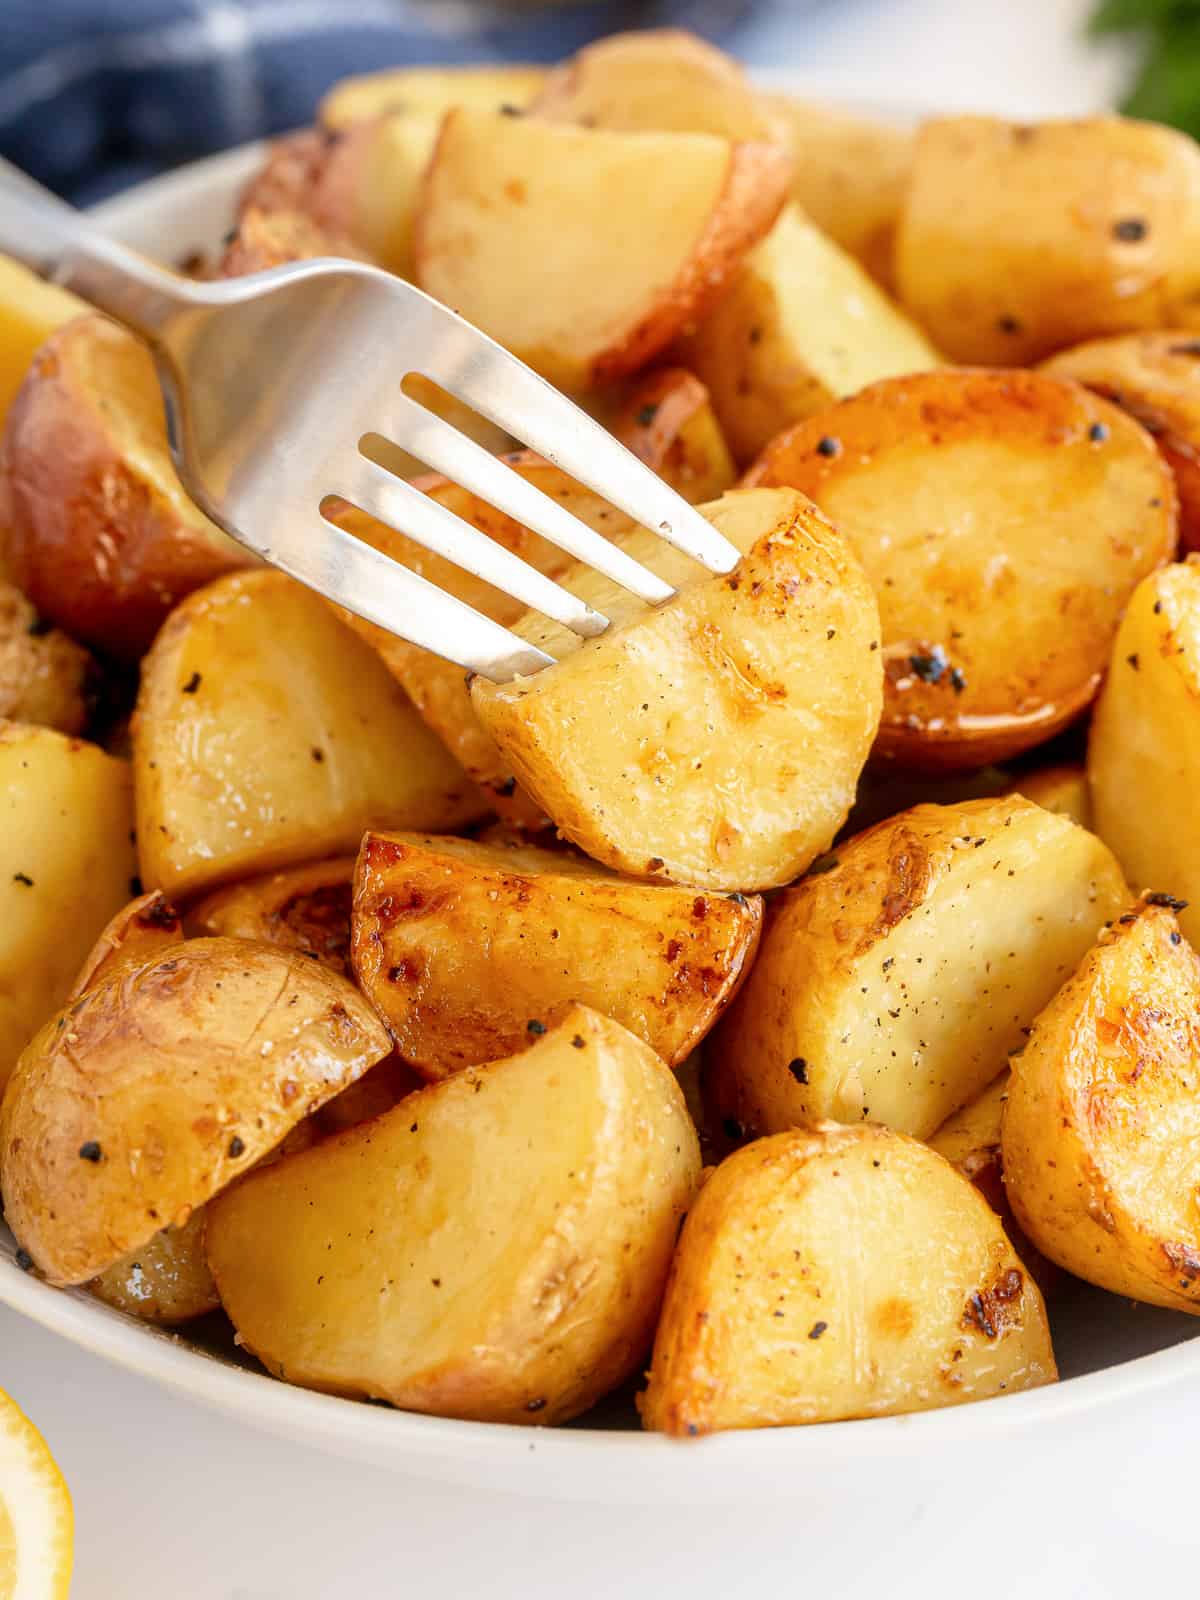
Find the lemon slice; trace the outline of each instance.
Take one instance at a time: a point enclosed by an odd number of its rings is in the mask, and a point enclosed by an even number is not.
[[[70,1492],[41,1435],[7,1394],[0,1390],[0,1600],[67,1600],[72,1569],[74,1520]]]

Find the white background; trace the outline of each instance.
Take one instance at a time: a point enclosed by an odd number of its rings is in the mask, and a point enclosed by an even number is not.
[[[1105,1596],[1196,1584],[1195,1438],[1200,1393],[1170,1394],[1101,1416],[1030,1451],[947,1461],[941,1486],[918,1488],[900,1468],[888,1492],[857,1503],[844,1490],[804,1478],[772,1506],[729,1504],[690,1511],[560,1505],[439,1488],[325,1458],[224,1421],[89,1356],[0,1309],[0,1379],[44,1431],[72,1487],[77,1517],[76,1600],[367,1600],[431,1589],[440,1596],[571,1597],[687,1595],[692,1600],[747,1593],[842,1597],[884,1594],[890,1599]],[[764,66],[790,67],[855,98],[902,104],[1049,114],[1089,110],[1110,102],[1120,80],[1121,61],[1079,41],[1082,0],[829,0],[814,15],[752,29],[749,50]]]

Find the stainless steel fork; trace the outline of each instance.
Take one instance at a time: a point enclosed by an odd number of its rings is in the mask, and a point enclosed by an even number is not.
[[[229,281],[196,283],[170,273],[105,237],[77,212],[13,167],[0,160],[0,248],[77,293],[140,335],[154,352],[164,396],[171,448],[185,490],[215,523],[254,553],[337,603],[414,643],[498,682],[540,670],[553,658],[337,526],[328,515],[335,501],[348,501],[458,566],[585,637],[603,632],[607,618],[364,453],[364,440],[379,434],[652,605],[670,598],[671,587],[401,389],[407,375],[421,373],[713,572],[731,571],[739,553],[698,513],[595,421],[486,335],[414,287],[378,269],[348,260],[312,260]]]

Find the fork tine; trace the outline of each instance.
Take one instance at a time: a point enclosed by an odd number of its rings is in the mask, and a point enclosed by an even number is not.
[[[670,586],[606,538],[596,532],[492,454],[406,394],[397,395],[390,420],[390,436],[409,453],[557,546],[650,604],[659,604],[675,592]]]
[[[585,637],[593,637],[606,629],[609,619],[431,497],[362,455],[356,457],[332,474],[328,490],[393,527],[437,555]]]

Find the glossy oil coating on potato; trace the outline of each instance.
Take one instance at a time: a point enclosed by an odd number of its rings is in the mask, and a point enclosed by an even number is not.
[[[588,1008],[573,1007],[523,1054],[464,1072],[409,1097],[396,1110],[238,1184],[210,1206],[206,1249],[224,1304],[244,1344],[273,1372],[301,1385],[340,1394],[383,1398],[407,1409],[478,1420],[550,1424],[575,1416],[636,1369],[648,1348],[680,1218],[692,1199],[700,1166],[695,1135],[674,1077],[640,1040]]]
[[[139,896],[119,910],[105,927],[80,968],[68,999],[78,998],[87,990],[111,978],[120,970],[127,970],[142,965],[184,940],[182,920],[173,905],[157,890]]]
[[[357,980],[391,1031],[402,1058],[430,1079],[520,1050],[550,1011],[574,998],[624,1025],[673,1067],[687,1056],[724,1010],[752,962],[762,920],[762,902],[620,879],[571,854],[445,838],[369,833],[362,844],[355,881],[353,951]]]
[[[771,227],[786,196],[790,159],[779,145],[688,133],[618,133],[457,109],[444,120],[419,204],[414,251],[417,283],[505,345],[558,386],[574,392],[637,371],[716,300],[744,256]],[[620,226],[596,227],[597,217],[621,218]]]
[[[134,336],[102,316],[88,315],[69,322],[42,345],[11,407],[0,455],[9,490],[8,551],[14,579],[40,612],[75,637],[122,659],[137,659],[177,600],[221,573],[247,564],[248,556],[196,508],[180,485],[168,448],[162,399],[151,354]]]
[[[182,1227],[196,1208],[276,1146],[291,1128],[389,1052],[386,1032],[353,986],[303,956],[240,940],[198,938],[96,986],[46,1024],[21,1056],[0,1110],[0,1178],[8,1224],[45,1276],[55,1283],[83,1283],[141,1246],[164,1226]]]
[[[194,935],[234,937],[261,941],[317,958],[332,970],[350,977],[350,927],[354,857],[342,857],[265,875],[214,892],[189,909],[187,920],[188,932]]]
[[[1200,943],[1200,836],[1196,828],[1197,796],[1200,791],[1200,562],[1194,556],[1185,563],[1170,566],[1143,582],[1131,601],[1114,644],[1111,666],[1093,718],[1088,751],[1088,776],[1096,830],[1112,848],[1134,888],[1168,892],[1189,903],[1179,914],[1187,938]]]
[[[160,1231],[124,1259],[113,1264],[89,1283],[89,1291],[107,1304],[141,1320],[164,1325],[178,1325],[218,1308],[220,1301],[203,1249],[204,1208],[198,1208],[181,1228],[170,1228]]]
[[[87,723],[97,668],[89,652],[66,634],[43,621],[25,595],[14,586],[0,583],[0,719],[45,726],[67,734],[79,734]]]
[[[451,827],[482,814],[485,806],[466,776],[424,724],[375,653],[344,626],[323,599],[277,572],[260,570],[230,577],[192,597],[175,611],[144,661],[134,732],[141,875],[146,884],[180,896],[253,873],[355,850],[368,826]]]
[[[896,280],[901,300],[951,359],[990,365],[1026,365],[1070,344],[1107,334],[1172,325],[1174,307],[1191,299],[1200,287],[1200,150],[1191,138],[1170,128],[1114,117],[1021,124],[978,115],[927,120],[920,128],[896,240]]]
[[[680,589],[672,601],[652,610],[588,569],[573,567],[564,582],[613,620],[606,634],[585,642],[529,613],[514,629],[543,645],[558,663],[529,678],[497,686],[476,677],[472,685],[473,704],[523,784],[567,837],[600,862],[632,876],[662,877],[712,890],[760,889],[791,881],[827,846],[845,817],[877,723],[880,700],[878,610],[861,570],[840,535],[803,497],[786,491],[736,491],[702,510],[744,556],[730,576],[710,577],[643,530],[622,545]]]
[[[848,1129],[821,1122],[812,1128],[761,1140],[723,1162],[702,1188],[683,1228],[665,1298],[647,1390],[639,1402],[645,1427],[677,1435],[903,1413],[965,1403],[1054,1381],[1057,1373],[1041,1295],[1013,1251],[996,1217],[970,1183],[924,1145],[880,1128]]]
[[[1077,1276],[1124,1296],[1200,1315],[1200,1213],[1197,1206],[1196,1153],[1200,1136],[1200,963],[1168,907],[1145,902],[1106,931],[1072,978],[1038,1017],[1026,1048],[1015,1059],[1001,1130],[1006,1192],[1022,1228],[1045,1255]]]
[[[1120,913],[1130,898],[1116,862],[1098,838],[1018,796],[946,806],[918,806],[837,847],[835,865],[788,890],[774,903],[757,961],[741,993],[709,1044],[714,1095],[723,1112],[756,1133],[771,1133],[818,1118],[878,1122],[923,1139],[992,1081],[1034,1017],[1076,967],[1107,920]]]
[[[733,487],[737,474],[704,384],[686,369],[669,367],[655,370],[636,382],[611,429],[621,441],[693,505],[716,499]]]
[[[859,264],[813,224],[797,205],[789,203],[764,241],[749,255],[718,304],[674,345],[675,357],[705,382],[723,432],[738,463],[747,464],[782,430],[885,377],[919,371],[937,365],[938,354],[918,327],[884,295]]]
[[[85,302],[65,289],[45,281],[27,267],[7,256],[0,255],[0,427],[4,422],[12,402],[24,380],[39,346],[59,327],[90,309]]]
[[[133,786],[129,763],[108,756],[96,746],[43,728],[6,724],[0,726],[0,1070],[1,1090],[24,1047],[49,1014],[64,1002],[82,962],[107,922],[127,901],[136,864],[133,836]]]
[[[999,760],[1045,740],[1073,719],[1098,690],[1122,609],[1141,578],[1171,558],[1177,534],[1174,484],[1148,433],[1111,404],[1062,381],[1034,374],[949,370],[882,382],[775,439],[749,473],[747,483],[788,484],[813,498],[853,547],[879,596],[885,659],[885,703],[877,751],[910,766],[961,769]]]

